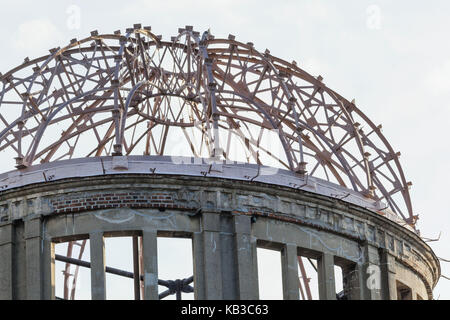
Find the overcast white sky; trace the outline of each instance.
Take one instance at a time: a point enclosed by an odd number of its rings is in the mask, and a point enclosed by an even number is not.
[[[226,37],[230,33],[243,42],[252,41],[257,49],[269,48],[272,54],[289,61],[296,60],[302,68],[314,75],[323,75],[324,83],[350,100],[355,98],[358,106],[377,124],[383,124],[383,132],[397,151],[401,151],[401,162],[408,180],[414,182],[411,191],[415,213],[420,215],[418,226],[423,236],[433,238],[442,232],[439,242],[430,243],[438,256],[450,259],[450,230],[447,187],[450,180],[449,144],[450,112],[450,43],[447,38],[450,27],[450,1],[367,1],[363,0],[343,1],[294,0],[290,1],[216,1],[212,0],[190,1],[155,0],[103,1],[42,1],[10,1],[2,3],[0,18],[0,72],[4,73],[22,62],[27,55],[31,58],[47,54],[49,48],[66,45],[71,38],[86,38],[91,30],[108,33],[118,29],[124,30],[136,23],[151,25],[154,32],[168,38],[176,33],[178,28],[192,24],[197,31],[210,30],[217,37]],[[442,279],[434,291],[435,298],[450,299],[450,281]],[[442,262],[442,273],[450,277],[450,264]]]

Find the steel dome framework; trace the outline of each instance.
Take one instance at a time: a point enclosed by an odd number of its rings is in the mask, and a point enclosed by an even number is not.
[[[260,52],[250,43],[237,42],[232,34],[226,39],[215,39],[208,30],[201,35],[189,26],[178,30],[178,35],[167,41],[151,32],[150,27],[133,26],[123,36],[120,31],[102,35],[94,30],[88,38],[81,40],[73,39],[67,47],[51,49],[50,54],[33,60],[26,58],[22,64],[1,76],[0,103],[0,150],[15,155],[17,169],[23,169],[34,164],[78,157],[110,155],[168,155],[168,138],[176,132],[185,138],[184,145],[192,156],[236,160],[229,146],[239,144],[239,151],[247,161],[263,165],[268,158],[276,161],[278,165],[303,175],[318,176],[363,194],[367,197],[387,204],[388,208],[413,227],[417,217],[413,213],[409,192],[410,183],[406,181],[396,153],[381,132],[381,126],[377,126],[352,103],[324,85],[320,76],[316,78],[299,68],[295,62],[290,63],[271,55],[269,51]],[[267,131],[276,132],[282,152],[277,154],[263,138]]]

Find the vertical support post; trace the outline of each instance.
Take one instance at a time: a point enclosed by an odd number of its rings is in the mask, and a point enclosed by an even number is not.
[[[238,215],[234,217],[235,247],[237,260],[238,294],[240,300],[248,300],[257,299],[258,295],[254,288],[258,286],[257,272],[254,272],[254,263],[256,263],[256,258],[253,257],[256,255],[256,245],[254,251],[251,239],[251,217]]]
[[[298,269],[297,263],[298,263],[297,245],[291,243],[287,243],[282,250],[281,255],[282,271],[283,293],[283,300],[299,300],[299,289],[298,282],[299,284]]]
[[[382,282],[381,275],[382,271],[380,267],[380,258],[379,253],[377,248],[367,243],[365,243],[362,248],[364,257],[364,263],[362,267],[362,271],[363,287],[362,285],[364,300],[380,300],[382,297]]]
[[[11,223],[0,225],[0,300],[12,300],[14,296],[13,295],[13,268],[12,264],[14,247],[13,236],[14,227]]]
[[[380,249],[381,264],[380,262],[381,268],[381,296],[383,300],[398,300],[397,293],[395,265],[395,257],[389,253],[387,249]]]
[[[158,289],[158,271],[157,248],[157,230],[143,230],[143,249],[144,283],[144,300],[159,300]]]
[[[98,232],[90,234],[90,244],[91,266],[91,296],[92,300],[106,300],[106,291],[105,268],[105,250],[103,234],[104,233]]]
[[[193,234],[193,246],[192,244],[193,252],[193,261],[194,283],[194,298],[197,300],[205,300],[205,284],[203,274],[204,276],[203,249],[203,232],[197,232]]]
[[[334,256],[329,253],[323,253],[321,257],[318,260],[318,269],[319,291],[319,300],[336,300],[335,278],[334,275]]]
[[[135,300],[140,300],[140,278],[139,257],[139,249],[138,236],[133,236],[133,262],[134,288],[134,292]]]
[[[253,275],[254,279],[253,283],[253,287],[252,291],[254,295],[254,299],[257,300],[259,299],[259,284],[258,271],[257,250],[257,238],[252,236],[251,239],[251,247],[252,257]]]
[[[43,272],[42,268],[43,262],[43,255],[41,228],[41,220],[40,217],[34,218],[25,221],[25,235],[24,233],[26,256],[26,295],[28,300],[40,300],[43,296],[42,276]]]
[[[346,295],[348,300],[364,300],[363,285],[365,285],[363,281],[363,269],[361,264],[349,264],[343,268],[343,273],[344,291]]]
[[[220,228],[220,216],[215,213],[203,213],[202,217],[203,233],[203,254],[204,276],[205,299],[211,300],[222,299],[222,269]]]
[[[44,239],[43,242],[43,267],[43,298],[46,300],[55,300],[55,244],[49,239]]]

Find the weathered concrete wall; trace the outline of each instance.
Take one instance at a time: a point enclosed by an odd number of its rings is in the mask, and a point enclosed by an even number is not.
[[[341,265],[345,271],[345,289],[350,299],[396,299],[396,280],[414,289],[413,297],[431,298],[431,293],[440,273],[438,261],[429,247],[414,233],[371,211],[343,201],[291,188],[255,182],[236,182],[220,178],[123,174],[111,176],[75,178],[26,186],[0,192],[1,223],[0,228],[0,299],[49,299],[54,297],[54,242],[90,237],[94,262],[92,268],[92,297],[100,299],[105,298],[104,277],[103,237],[118,234],[141,234],[144,240],[145,298],[157,299],[157,273],[156,238],[158,234],[184,236],[193,239],[193,249],[195,296],[199,299],[258,299],[258,288],[256,247],[274,248],[282,252],[283,289],[284,299],[298,299],[296,259],[298,254],[317,258],[320,283],[319,296],[324,299],[335,299],[333,264]],[[378,276],[372,272],[377,266],[381,272]]]

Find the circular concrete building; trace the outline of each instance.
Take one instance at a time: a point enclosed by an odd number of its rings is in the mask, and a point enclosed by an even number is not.
[[[135,299],[161,299],[171,294],[181,297],[181,292],[194,292],[195,299],[259,299],[258,248],[280,251],[282,292],[283,299],[311,299],[311,284],[304,263],[309,260],[317,273],[318,299],[432,299],[432,291],[440,276],[439,260],[419,234],[406,180],[399,161],[399,153],[395,152],[381,132],[355,105],[324,85],[322,77],[315,78],[291,63],[255,49],[252,43],[240,43],[231,35],[226,39],[215,39],[209,32],[197,33],[189,25],[168,41],[154,34],[149,27],[136,25],[125,32],[100,35],[94,30],[86,40],[73,39],[67,47],[51,49],[49,55],[33,60],[26,58],[23,64],[0,76],[0,147],[3,169],[0,175],[0,299],[74,299],[78,268],[90,268],[91,299],[106,299],[106,273],[134,278]],[[157,246],[159,237],[189,238],[192,244],[193,277],[171,281],[159,279]],[[108,267],[105,262],[105,238],[124,236],[133,237],[133,273]],[[55,295],[55,264],[58,260],[66,265],[63,298]],[[341,291],[336,290],[335,265],[342,269]],[[65,255],[55,253],[55,245],[68,243]],[[90,250],[89,262],[82,257],[85,246]],[[158,290],[158,286],[168,287],[165,293]]]

